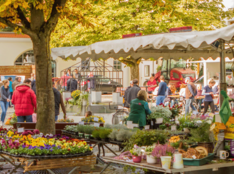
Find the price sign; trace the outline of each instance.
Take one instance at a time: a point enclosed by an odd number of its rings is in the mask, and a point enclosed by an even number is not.
[[[23,133],[24,131],[24,127],[20,128],[18,128],[17,131],[19,133]]]
[[[127,125],[132,125],[133,122],[131,121],[127,121]]]
[[[150,129],[150,125],[146,125],[145,128],[145,130],[149,130]]]
[[[95,117],[94,116],[94,121],[97,121],[98,123],[99,119],[100,118]]]
[[[94,123],[94,127],[99,127],[100,125],[100,123]]]
[[[84,121],[80,121],[82,122],[79,122],[79,125],[84,125]]]
[[[139,127],[139,125],[137,124],[133,124],[133,127]]]
[[[176,131],[177,129],[176,125],[172,125],[171,127],[171,131]]]

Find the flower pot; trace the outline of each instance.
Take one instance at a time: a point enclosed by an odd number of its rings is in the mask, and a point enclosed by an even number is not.
[[[190,133],[190,130],[187,128],[183,128],[184,132],[186,133]]]
[[[157,159],[151,155],[147,155],[147,163],[152,164],[156,164],[157,163]]]
[[[136,163],[141,163],[142,157],[140,156],[136,156],[132,155],[133,162]]]
[[[171,163],[172,157],[170,156],[162,156],[160,157],[161,159],[162,168],[164,169],[170,169],[171,167]]]
[[[157,124],[159,124],[163,123],[163,118],[157,118],[156,120]]]
[[[84,136],[87,140],[88,139],[90,138],[90,134],[84,134]]]
[[[82,138],[84,137],[84,134],[83,133],[79,133],[79,137]]]

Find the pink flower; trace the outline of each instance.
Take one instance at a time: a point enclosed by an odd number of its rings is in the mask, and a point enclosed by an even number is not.
[[[137,104],[141,105],[141,103],[139,103]]]

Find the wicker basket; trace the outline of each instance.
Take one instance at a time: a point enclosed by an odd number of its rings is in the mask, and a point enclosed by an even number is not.
[[[198,143],[198,146],[201,146],[207,149],[208,153],[213,153],[214,147],[213,143]]]

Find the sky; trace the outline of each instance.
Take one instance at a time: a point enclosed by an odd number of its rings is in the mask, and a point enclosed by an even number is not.
[[[230,8],[234,8],[234,0],[223,0],[223,3],[227,9]]]

